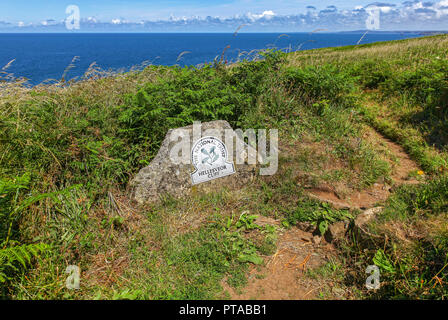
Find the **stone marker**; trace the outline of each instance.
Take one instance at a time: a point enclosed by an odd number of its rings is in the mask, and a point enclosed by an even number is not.
[[[169,130],[156,156],[150,164],[139,172],[129,185],[132,198],[141,204],[151,203],[159,200],[161,196],[169,195],[178,198],[197,192],[215,192],[225,187],[233,188],[243,186],[254,179],[258,164],[248,164],[248,154],[256,154],[256,150],[245,143],[239,136],[235,134],[228,122],[219,120],[200,124],[199,132],[197,132],[198,125]],[[183,144],[179,148],[179,142],[183,139],[187,141],[187,147]],[[237,141],[245,146],[243,150],[237,147]],[[233,132],[232,141],[229,141],[228,132]],[[256,158],[259,164],[261,159]],[[177,157],[177,161],[172,160]]]

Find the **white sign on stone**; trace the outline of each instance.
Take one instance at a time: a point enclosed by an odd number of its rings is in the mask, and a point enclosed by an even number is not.
[[[191,175],[193,185],[231,175],[235,173],[235,167],[233,161],[228,161],[228,152],[224,143],[216,137],[209,136],[199,139],[196,143],[195,142],[191,151],[191,162],[195,168],[195,171]]]

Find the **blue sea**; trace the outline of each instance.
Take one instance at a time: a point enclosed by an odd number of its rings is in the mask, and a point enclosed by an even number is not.
[[[0,34],[0,69],[14,59],[7,72],[13,74],[16,78],[23,77],[27,78],[31,84],[37,84],[49,79],[60,80],[73,58],[77,57],[66,75],[66,80],[73,79],[79,79],[93,62],[103,70],[126,71],[133,67],[143,63],[159,65],[198,65],[211,62],[216,58],[220,58],[225,48],[231,46],[224,52],[224,60],[231,62],[244,58],[250,59],[255,53],[248,55],[250,51],[259,49],[274,48],[288,50],[305,50],[317,48],[356,45],[364,33],[355,33],[290,33],[286,34],[274,33],[240,33],[236,35],[228,33],[183,33],[169,34],[165,33],[101,34],[82,33],[24,34]],[[360,43],[368,43],[417,37],[422,35],[418,33],[367,33]]]

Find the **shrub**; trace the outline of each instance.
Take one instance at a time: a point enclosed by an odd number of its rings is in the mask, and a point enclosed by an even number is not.
[[[390,64],[386,61],[374,59],[369,59],[359,63],[355,63],[351,68],[350,73],[353,77],[357,77],[359,79],[359,83],[365,88],[370,89],[375,89],[377,88],[386,81],[394,76]]]
[[[9,280],[11,280],[14,274],[22,269],[26,268],[31,262],[32,258],[37,257],[43,252],[48,251],[50,246],[44,243],[30,244],[24,244],[20,243],[20,235],[17,228],[20,216],[23,211],[32,204],[47,196],[48,195],[40,195],[27,198],[21,201],[19,200],[21,191],[27,189],[30,180],[28,174],[13,180],[5,179],[0,179],[0,286]],[[1,294],[5,294],[4,290],[0,290]]]
[[[285,71],[284,80],[287,87],[294,91],[298,92],[302,97],[304,102],[311,105],[322,100],[326,100],[330,103],[339,107],[345,107],[350,106],[355,102],[351,94],[354,90],[354,84],[352,79],[345,73],[339,70],[334,65],[324,65],[319,67],[311,66],[305,67],[301,69],[293,68],[289,68]]]

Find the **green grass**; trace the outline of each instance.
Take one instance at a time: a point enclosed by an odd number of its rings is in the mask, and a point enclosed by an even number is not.
[[[349,241],[339,249],[345,258],[340,267],[333,266],[318,276],[340,279],[341,270],[364,273],[365,267],[375,261],[382,266],[386,285],[377,293],[364,291],[362,281],[345,276],[344,285],[350,284],[365,298],[445,298],[447,293],[445,281],[448,242],[446,228],[447,202],[446,173],[448,169],[447,136],[447,36],[434,37],[339,48],[328,48],[287,54],[267,50],[262,61],[246,61],[229,66],[217,62],[200,68],[189,68],[149,66],[142,71],[87,80],[69,85],[63,83],[26,88],[20,83],[0,82],[5,94],[0,97],[0,290],[3,298],[40,299],[213,299],[229,297],[222,289],[223,280],[233,287],[244,288],[249,265],[262,263],[261,257],[275,252],[277,233],[273,226],[258,227],[254,215],[277,218],[287,227],[303,222],[312,223],[321,234],[335,221],[351,219],[358,213],[335,209],[307,197],[305,189],[329,185],[343,195],[370,187],[379,180],[390,181],[392,167],[377,147],[363,137],[369,125],[400,144],[428,175],[429,184],[398,188],[386,203],[384,212],[371,227],[372,232],[391,239],[381,247],[365,250],[355,241]],[[125,190],[129,180],[154,157],[168,129],[190,124],[195,120],[206,121],[225,119],[235,128],[280,128],[280,170],[275,176],[262,178],[240,190],[226,190],[206,195],[194,195],[187,200],[164,196],[160,203],[144,208],[134,206]],[[73,264],[81,267],[81,291],[70,291],[65,288],[65,267]],[[442,283],[433,287],[436,274]]]

